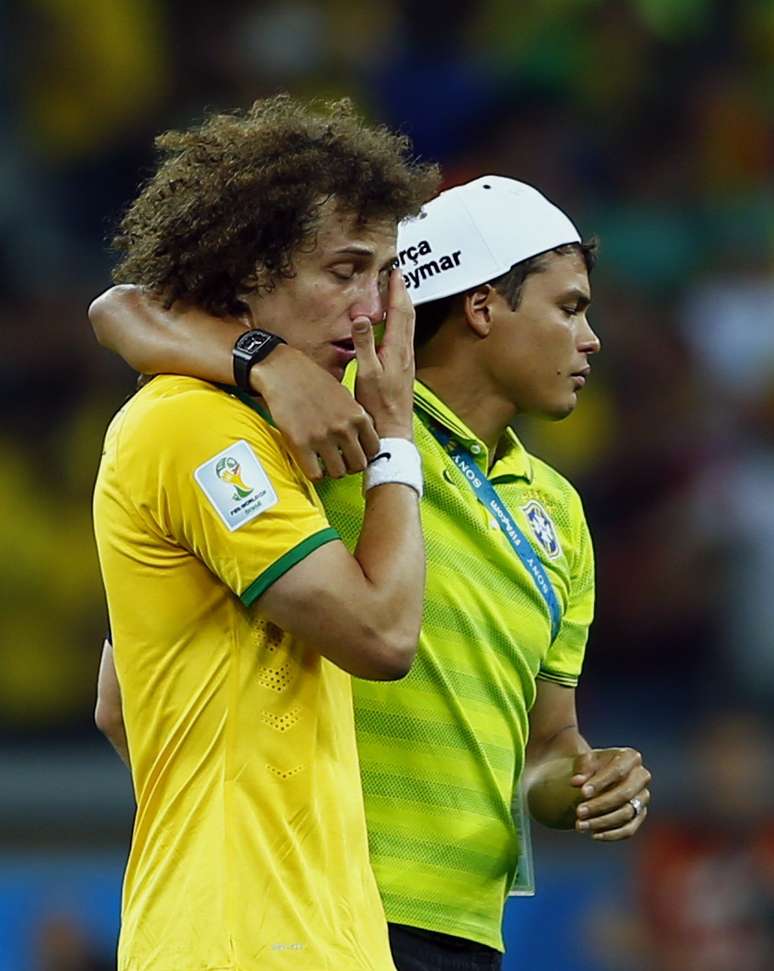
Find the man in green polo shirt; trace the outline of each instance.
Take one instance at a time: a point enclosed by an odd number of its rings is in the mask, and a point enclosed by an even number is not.
[[[647,814],[649,774],[632,748],[592,749],[579,732],[574,691],[580,674],[593,607],[593,552],[579,496],[563,477],[524,449],[510,424],[523,413],[561,420],[573,411],[600,343],[587,321],[594,247],[584,243],[570,220],[531,186],[493,175],[444,192],[399,231],[398,260],[417,311],[417,373],[414,435],[424,463],[425,487],[422,514],[428,561],[424,623],[415,664],[406,678],[393,684],[355,682],[356,719],[372,861],[390,925],[392,951],[399,971],[447,967],[481,969],[501,966],[503,907],[517,870],[521,842],[512,806],[521,783],[533,818],[555,828],[575,829],[600,842],[624,839],[636,832]],[[179,371],[225,382],[223,326],[194,309],[174,317],[146,301],[144,329],[119,294],[100,307],[100,340],[157,371]],[[325,482],[319,487],[330,519],[348,544],[356,542],[364,506],[357,477]],[[271,358],[261,364],[264,385]],[[359,272],[355,258],[345,272]]]
[[[574,698],[593,612],[594,570],[592,546],[579,495],[564,477],[525,450],[509,423],[524,413],[560,420],[573,412],[600,343],[587,321],[594,247],[583,243],[571,221],[532,187],[499,177],[486,177],[447,191],[424,207],[423,217],[402,224],[398,242],[399,260],[417,312],[414,436],[423,459],[426,487],[422,508],[428,567],[423,626],[415,664],[403,682],[388,685],[355,681],[356,720],[372,860],[390,927],[393,954],[399,971],[416,971],[466,957],[471,968],[498,966],[503,904],[514,877],[520,846],[512,806],[517,783],[524,775],[532,814],[546,824],[568,829],[586,822],[600,840],[624,838],[638,829],[646,812],[649,775],[633,750],[592,751],[579,733]],[[320,494],[342,537],[350,545],[356,540],[364,503],[356,478],[321,483]],[[580,787],[591,784],[604,794],[585,801]],[[545,587],[530,569],[529,557],[538,558]],[[518,529],[516,549],[506,533],[511,524]],[[486,476],[494,492],[481,489]],[[583,800],[587,818],[576,810]]]

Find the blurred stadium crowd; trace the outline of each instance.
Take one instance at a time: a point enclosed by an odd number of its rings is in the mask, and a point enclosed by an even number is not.
[[[90,525],[90,495],[105,424],[134,385],[130,371],[95,345],[84,313],[90,299],[110,282],[106,237],[152,160],[154,134],[282,89],[303,96],[350,95],[368,115],[411,133],[418,154],[441,161],[448,186],[489,171],[533,182],[602,240],[591,318],[604,346],[578,412],[564,424],[520,427],[532,448],[567,474],[584,495],[598,558],[598,610],[579,696],[583,723],[598,744],[631,744],[649,753],[656,802],[641,845],[618,855],[632,897],[625,921],[604,902],[588,916],[588,947],[571,968],[763,971],[774,952],[774,836],[764,821],[772,818],[770,718],[774,697],[774,160],[774,4],[769,0],[393,0],[358,4],[348,0],[230,0],[194,5],[173,0],[31,0],[0,10],[0,234],[0,391],[4,420],[0,433],[1,575],[0,720],[3,753],[47,752],[66,741],[70,752],[94,752],[93,696],[104,609]],[[44,948],[36,966],[54,971],[90,965],[60,962]],[[674,907],[666,885],[684,895],[684,912]],[[721,907],[716,888],[736,879]],[[7,832],[26,833],[19,819]]]

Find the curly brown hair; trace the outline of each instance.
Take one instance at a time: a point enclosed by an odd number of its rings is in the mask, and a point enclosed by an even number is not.
[[[220,316],[242,310],[238,294],[269,290],[279,278],[293,276],[293,256],[301,245],[314,244],[318,210],[324,201],[333,197],[343,210],[355,214],[359,223],[390,217],[397,221],[414,214],[438,191],[438,167],[413,159],[409,139],[381,127],[365,125],[349,100],[303,104],[284,94],[255,102],[248,111],[213,115],[189,131],[170,131],[155,139],[161,163],[123,217],[112,246],[123,255],[113,274],[114,281],[141,284],[163,295],[168,305],[182,297]]]

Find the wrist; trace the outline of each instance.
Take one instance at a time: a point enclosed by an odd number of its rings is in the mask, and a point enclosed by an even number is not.
[[[410,418],[408,422],[388,421],[379,421],[374,418],[374,426],[380,438],[394,438],[405,439],[413,443],[413,423]]]
[[[287,343],[280,336],[258,328],[243,332],[237,339],[232,350],[232,359],[234,382],[236,386],[246,393],[253,393],[252,374],[254,368],[274,351]]]
[[[540,823],[550,828],[561,829],[573,829],[576,819],[576,807],[584,799],[581,790],[571,785],[571,779],[574,773],[574,757],[560,757],[549,759],[528,769],[526,775],[526,789],[530,814]]]
[[[423,494],[423,482],[421,458],[415,444],[402,436],[382,437],[379,442],[379,451],[369,462],[363,478],[363,487],[365,492],[378,486],[392,483],[404,485],[412,489],[420,500]]]
[[[279,345],[264,359],[252,365],[250,372],[250,385],[254,394],[264,396],[271,391],[277,375],[288,359],[292,360],[293,355],[300,354],[298,350],[284,343]]]

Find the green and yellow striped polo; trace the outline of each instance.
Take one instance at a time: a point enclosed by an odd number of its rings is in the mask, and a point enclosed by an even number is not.
[[[519,847],[511,809],[514,786],[523,770],[529,710],[534,701],[538,676],[570,687],[578,683],[593,607],[594,583],[592,547],[579,495],[561,475],[526,451],[511,429],[489,476],[504,504],[538,552],[562,608],[562,626],[552,644],[549,611],[541,594],[498,526],[428,427],[433,420],[449,431],[487,472],[489,451],[429,388],[417,381],[415,392],[415,439],[424,463],[425,493],[421,508],[427,551],[427,582],[424,620],[417,657],[407,677],[395,683],[355,681],[355,713],[372,862],[389,921],[446,933],[502,948],[502,910],[515,870]],[[330,521],[350,548],[355,548],[364,507],[358,476],[324,483],[320,490]]]

